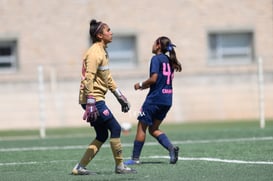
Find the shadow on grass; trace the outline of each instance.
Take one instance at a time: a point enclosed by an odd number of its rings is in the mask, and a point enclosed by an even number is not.
[[[115,181],[132,180],[136,180],[136,177],[137,173],[127,174],[117,174],[113,172],[105,171],[101,171],[103,172],[95,172],[91,174],[87,175],[78,175],[68,174],[72,177],[74,177],[78,179],[83,180],[88,179],[89,181],[89,178],[93,180],[100,181],[104,181],[109,180],[109,176],[111,179],[111,180]],[[106,177],[108,178],[105,178]]]
[[[144,161],[146,162],[141,162],[141,164],[165,164],[167,162],[159,161]]]

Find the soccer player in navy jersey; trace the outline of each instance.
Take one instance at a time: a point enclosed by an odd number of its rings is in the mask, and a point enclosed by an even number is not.
[[[140,112],[138,118],[137,132],[136,133],[131,159],[124,162],[127,166],[128,165],[140,164],[140,157],[141,151],[145,142],[147,127],[150,134],[169,152],[170,158],[170,164],[174,164],[177,162],[178,158],[179,147],[173,145],[167,136],[159,127],[163,121],[166,116],[172,105],[172,94],[173,96],[172,80],[174,76],[174,71],[182,72],[182,68],[181,64],[177,59],[176,54],[174,48],[175,46],[168,37],[162,36],[157,39],[154,43],[152,49],[152,53],[156,54],[152,58],[150,64],[150,77],[143,82],[137,83],[134,86],[135,90],[142,90],[148,88],[150,88],[149,92],[143,104]],[[165,54],[169,52],[169,56]]]

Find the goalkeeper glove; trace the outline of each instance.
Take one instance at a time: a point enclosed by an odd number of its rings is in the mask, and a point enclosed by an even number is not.
[[[99,113],[97,109],[95,104],[96,102],[95,98],[92,96],[88,96],[87,98],[87,102],[85,112],[83,116],[83,120],[87,120],[86,121],[91,123],[92,122],[96,121],[96,120],[99,115]]]
[[[125,96],[121,93],[119,89],[116,89],[113,93],[121,105],[121,108],[122,112],[126,113],[127,112],[129,111],[130,107],[130,105]]]

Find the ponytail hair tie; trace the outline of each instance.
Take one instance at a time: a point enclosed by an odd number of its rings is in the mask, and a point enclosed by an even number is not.
[[[176,47],[176,45],[169,43],[171,44],[168,44],[167,48],[166,46],[167,51],[171,52],[173,49],[173,47]]]

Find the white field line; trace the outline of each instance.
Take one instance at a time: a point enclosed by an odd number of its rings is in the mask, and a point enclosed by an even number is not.
[[[16,140],[14,141],[19,140],[36,140],[41,138],[37,135],[38,136],[14,136],[0,137],[0,141],[12,141]],[[69,135],[57,135],[55,136],[51,136],[45,137],[51,139],[67,138],[71,138],[71,136]],[[82,137],[87,137],[91,135],[86,134],[73,134],[73,138]]]
[[[38,162],[38,161],[22,162],[16,162],[4,163],[0,163],[0,166],[8,166],[23,165],[28,165],[43,164],[55,163],[66,162],[75,162],[78,160],[53,160],[51,161],[44,161]]]
[[[273,165],[273,162],[269,161],[252,161],[236,160],[231,160],[215,158],[208,158],[202,157],[198,158],[188,157],[179,157],[179,160],[188,161],[200,161],[217,162],[227,163],[244,164],[251,164],[268,165]],[[164,158],[169,159],[169,156],[152,156],[148,157],[145,158]]]
[[[233,142],[258,141],[264,141],[273,140],[273,137],[260,137],[258,138],[242,138],[226,139],[204,140],[196,140],[178,141],[172,142],[175,144],[201,144],[212,143]],[[246,164],[267,165],[273,165],[273,161],[253,161],[235,160],[231,160],[216,158],[209,158],[201,157],[197,158],[189,157],[179,157],[179,160],[188,161],[197,161],[218,162],[226,163],[241,164]],[[58,150],[62,150],[81,149],[85,149],[86,145],[82,146],[59,146],[39,147],[35,147],[13,148],[4,148],[0,149],[0,152],[9,152],[30,151],[37,151]],[[45,164],[51,163],[68,162],[76,162],[76,160],[54,160],[52,161],[47,161],[39,162],[35,161],[27,162],[21,162],[1,163],[0,161],[0,166],[26,165]],[[169,156],[151,156],[149,157],[142,157],[142,159],[156,159],[160,158],[169,159]],[[148,142],[144,144],[147,146],[151,146],[156,145],[159,143],[155,142]],[[123,144],[123,147],[132,147],[132,144]],[[104,147],[109,147],[109,145],[104,145]]]
[[[242,164],[265,165],[273,165],[273,162],[267,161],[253,161],[235,160],[231,160],[215,158],[208,158],[202,157],[198,158],[188,157],[179,157],[179,160],[186,161],[199,161],[216,162],[227,163],[238,164]],[[0,163],[0,166],[10,166],[27,165],[46,164],[52,164],[64,162],[75,162],[78,160],[55,160],[51,161],[46,161],[40,162],[36,161],[26,162],[18,162],[4,163]],[[148,157],[140,157],[143,159],[169,159],[169,156],[150,156]]]
[[[173,141],[173,144],[198,144],[217,143],[237,142],[256,141],[268,141],[273,140],[273,137],[255,137],[251,138],[240,138],[226,139],[222,139],[202,140],[195,140],[177,141]],[[87,145],[73,145],[71,146],[57,146],[37,147],[27,147],[7,148],[2,148],[1,147],[0,152],[13,152],[32,151],[39,151],[58,150],[68,150],[79,149],[83,149],[87,147]],[[158,145],[158,142],[146,142],[145,145],[149,146]],[[133,146],[131,142],[131,144],[123,143],[122,146],[125,147],[131,147]],[[105,144],[104,143],[103,147],[109,147],[109,145]]]

